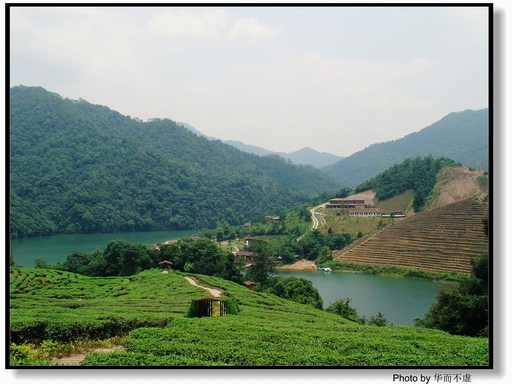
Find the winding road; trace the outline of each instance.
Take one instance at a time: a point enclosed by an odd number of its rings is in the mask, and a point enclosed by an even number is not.
[[[313,221],[312,230],[318,229],[318,227],[321,223],[321,225],[325,225],[325,220],[322,215],[317,212],[317,209],[324,207],[325,207],[325,203],[320,205],[319,205],[310,209],[311,216]]]

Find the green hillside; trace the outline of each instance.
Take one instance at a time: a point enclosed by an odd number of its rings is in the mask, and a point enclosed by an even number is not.
[[[472,267],[471,261],[476,259],[489,252],[489,240],[483,229],[482,219],[489,216],[489,204],[470,198],[402,219],[398,219],[378,232],[350,245],[344,249],[333,252],[333,259],[345,263],[365,265],[392,266],[438,273],[448,272],[454,272],[462,274],[470,274]]]
[[[455,167],[460,165],[450,159],[441,157],[434,160],[432,156],[428,156],[422,159],[419,156],[414,159],[406,159],[400,164],[396,164],[372,178],[362,183],[356,187],[355,191],[360,192],[371,189],[375,191],[380,201],[386,200],[404,193],[408,190],[414,190],[414,196],[412,206],[417,213],[423,210],[428,198],[436,184],[439,171],[445,167]]]
[[[199,137],[170,119],[155,119],[145,122],[122,115],[103,106],[94,105],[82,100],[69,100],[38,87],[19,86],[10,89],[10,234],[12,238],[67,233],[107,233],[133,231],[174,230],[212,228],[221,218],[234,225],[243,223],[258,215],[271,214],[276,211],[305,201],[326,191],[335,191],[340,185],[315,167],[293,165],[276,156],[261,157],[243,152],[229,145]]]
[[[483,109],[451,113],[435,123],[419,131],[393,141],[374,144],[329,166],[322,168],[326,173],[340,182],[344,186],[353,187],[373,177],[384,170],[409,158],[423,157],[427,156],[451,158],[465,166],[485,170],[489,170],[489,109]]]
[[[243,151],[263,156],[271,154],[277,155],[291,161],[296,164],[308,165],[309,164],[315,167],[320,168],[330,165],[342,159],[343,158],[326,152],[319,152],[311,148],[306,147],[290,153],[278,152],[273,152],[260,147],[244,144],[243,142],[230,140],[224,140],[223,142],[233,146]]]
[[[167,275],[153,269],[129,277],[93,278],[56,270],[12,268],[10,279],[10,340],[18,345],[53,340],[62,342],[92,337],[105,338],[130,332],[123,344],[126,350],[121,352],[88,354],[82,364],[86,366],[283,366],[339,366],[363,367],[376,366],[439,367],[459,366],[472,367],[489,365],[488,339],[452,336],[440,331],[415,327],[359,325],[328,312],[263,293],[251,291],[243,286],[217,278],[200,275],[189,275],[171,271]],[[200,285],[215,288],[222,292],[222,300],[229,300],[234,312],[221,317],[188,318],[187,313],[192,300],[208,297],[207,291],[187,283],[185,276],[191,277]]]

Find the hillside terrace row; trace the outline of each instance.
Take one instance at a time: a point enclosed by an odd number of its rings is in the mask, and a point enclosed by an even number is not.
[[[404,221],[400,221],[391,226],[387,226],[374,235],[369,236],[351,244],[342,250],[333,251],[333,259],[347,263],[377,265],[393,265],[399,267],[417,268],[427,271],[448,272],[453,271],[466,274],[471,272],[471,260],[480,257],[488,251],[489,241],[483,230],[482,217],[488,216],[488,204],[475,204],[471,198],[463,201],[417,214]]]

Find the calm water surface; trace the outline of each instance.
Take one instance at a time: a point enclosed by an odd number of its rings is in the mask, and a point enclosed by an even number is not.
[[[317,271],[299,272],[283,272],[277,274],[284,276],[293,276],[302,277],[312,281],[313,285],[317,288],[324,302],[324,308],[339,298],[352,298],[350,305],[358,310],[358,314],[367,318],[380,312],[384,314],[389,323],[397,325],[413,325],[414,318],[424,316],[429,307],[434,301],[441,284],[433,282],[411,279],[386,277],[362,274],[334,272],[327,273]],[[173,239],[190,236],[198,231],[187,231],[143,232],[108,234],[78,235],[60,235],[54,236],[11,240],[14,263],[26,267],[35,267],[34,259],[39,258],[52,265],[65,261],[67,256],[74,251],[90,253],[95,249],[104,250],[109,241],[122,239],[134,244],[151,245]]]
[[[19,239],[11,240],[10,244],[13,252],[13,259],[16,264],[25,267],[31,268],[35,267],[34,260],[38,258],[43,260],[52,265],[65,261],[68,255],[74,251],[90,253],[95,249],[104,250],[109,242],[113,240],[124,240],[133,244],[143,244],[149,246],[172,239],[176,239],[182,237],[187,237],[199,231],[190,229],[189,231],[136,232],[126,233],[104,234],[72,235],[61,235]]]
[[[327,273],[318,271],[304,272],[295,272],[281,271],[277,274],[286,277],[293,276],[305,278],[312,281],[313,285],[319,292],[324,302],[324,307],[328,306],[337,299],[348,297],[352,299],[349,305],[358,310],[359,316],[364,316],[368,319],[373,315],[382,312],[390,324],[412,326],[414,318],[424,316],[430,306],[434,301],[441,284],[429,281],[354,273],[334,272]]]

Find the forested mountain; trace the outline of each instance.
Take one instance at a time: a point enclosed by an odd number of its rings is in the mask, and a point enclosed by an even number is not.
[[[332,164],[344,158],[325,152],[319,152],[314,149],[306,147],[299,150],[285,154],[280,155],[286,158],[297,164],[310,164],[316,167],[321,168]]]
[[[450,159],[442,157],[434,159],[431,155],[423,158],[418,157],[404,160],[401,164],[396,164],[381,173],[357,186],[355,192],[361,192],[370,189],[375,191],[380,200],[386,200],[410,190],[414,190],[414,198],[412,206],[416,212],[422,211],[429,196],[437,181],[437,175],[440,170],[445,167],[456,167],[461,165]]]
[[[230,145],[242,151],[258,155],[258,156],[277,155],[291,161],[296,164],[303,165],[311,165],[317,168],[321,168],[335,163],[344,158],[325,152],[320,152],[308,147],[306,147],[296,151],[288,153],[282,152],[274,152],[261,147],[247,144],[240,141],[230,140],[222,140],[222,142]],[[202,136],[211,140],[217,140],[216,138],[205,135],[187,123],[180,122],[177,124],[181,125],[199,136]]]
[[[231,145],[236,148],[245,152],[252,153],[260,156],[264,156],[272,154],[278,155],[282,155],[279,153],[273,152],[264,148],[257,146],[246,144],[240,141],[230,140],[225,140],[224,143]]]
[[[106,107],[91,104],[83,100],[69,100],[38,87],[19,86],[10,89],[10,169],[11,237],[19,237],[65,233],[97,233],[133,231],[197,229],[212,227],[222,219],[232,224],[239,224],[255,216],[265,214],[303,202],[326,191],[335,191],[340,185],[315,167],[293,165],[278,156],[261,157],[243,152],[219,141],[213,141],[197,135],[168,119],[155,119],[145,122],[122,115]]]
[[[243,142],[230,140],[225,140],[224,143],[229,144],[243,151],[263,156],[270,154],[275,154],[293,162],[293,163],[303,165],[311,165],[315,167],[320,168],[333,164],[344,158],[325,152],[319,152],[311,148],[307,147],[301,149],[290,153],[280,152],[273,152],[257,146],[244,144]]]
[[[352,187],[369,179],[395,164],[399,164],[406,159],[431,155],[435,158],[440,157],[448,157],[466,166],[482,170],[489,170],[489,122],[488,109],[476,110],[469,110],[449,114],[437,122],[419,131],[408,135],[398,140],[375,144],[322,169],[345,186]]]

